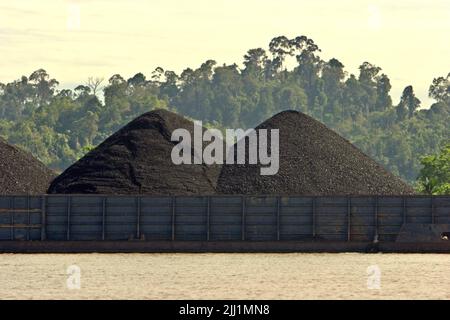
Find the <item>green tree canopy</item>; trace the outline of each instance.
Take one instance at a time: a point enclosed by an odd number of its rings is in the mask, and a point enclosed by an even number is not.
[[[434,155],[429,155],[422,158],[421,162],[423,167],[420,171],[418,179],[419,191],[435,195],[443,195],[445,194],[450,195],[450,143],[441,149],[439,153]]]

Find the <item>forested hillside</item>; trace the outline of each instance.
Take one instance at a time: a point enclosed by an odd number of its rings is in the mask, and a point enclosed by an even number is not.
[[[196,69],[187,68],[180,74],[159,68],[148,74],[139,73],[128,80],[117,74],[108,80],[92,79],[72,90],[60,89],[58,81],[41,69],[8,84],[0,84],[0,134],[10,142],[28,150],[53,169],[62,170],[123,125],[140,114],[156,108],[167,108],[192,118],[202,120],[213,126],[232,128],[246,128],[254,126],[281,110],[293,109],[307,113],[337,131],[387,168],[410,182],[415,180],[419,172],[422,156],[435,153],[450,139],[450,73],[443,69],[443,76],[438,75],[430,85],[429,95],[437,102],[430,106],[422,106],[411,86],[405,88],[401,97],[390,97],[390,79],[379,67],[367,62],[362,63],[356,75],[347,73],[342,63],[336,57],[328,61],[321,60],[319,48],[312,39],[302,36],[291,39],[282,36],[272,39],[267,50],[259,48],[250,50],[245,54],[242,68],[237,65],[218,65],[214,60],[208,60]],[[294,68],[286,68],[286,60],[296,60]]]

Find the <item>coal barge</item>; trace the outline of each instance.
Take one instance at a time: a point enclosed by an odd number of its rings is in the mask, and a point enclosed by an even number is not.
[[[416,196],[410,186],[386,170],[342,137],[311,117],[295,111],[281,112],[260,125],[257,129],[279,129],[279,172],[274,175],[261,175],[260,165],[176,165],[170,160],[174,145],[170,135],[177,129],[184,128],[187,132],[196,131],[191,121],[165,110],[155,110],[133,120],[55,178],[38,161],[6,144],[1,145],[4,167],[0,168],[0,177],[5,178],[0,190],[0,252],[348,252],[450,252],[450,196]],[[36,194],[24,197],[24,191]]]
[[[0,196],[0,252],[27,253],[133,252],[429,252],[450,253],[450,196],[323,196],[317,197],[297,196],[136,196],[80,195],[42,195],[38,196]]]

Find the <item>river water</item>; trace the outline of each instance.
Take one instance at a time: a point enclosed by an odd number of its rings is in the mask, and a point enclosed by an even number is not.
[[[372,254],[345,253],[339,254],[299,254],[0,254],[0,299],[187,299],[450,299],[450,254]]]

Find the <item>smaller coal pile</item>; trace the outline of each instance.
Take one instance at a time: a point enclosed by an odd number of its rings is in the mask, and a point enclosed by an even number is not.
[[[284,111],[267,120],[256,128],[257,134],[259,129],[279,129],[279,171],[274,175],[261,175],[260,164],[249,164],[248,159],[245,165],[223,165],[219,179],[217,189],[219,193],[230,194],[256,194],[301,195],[399,195],[415,194],[412,188],[400,179],[389,172],[342,137],[319,122],[304,114],[294,111]],[[235,156],[238,149],[235,144]]]
[[[0,195],[34,195],[46,193],[49,184],[54,177],[54,173],[38,160],[29,153],[7,143],[4,139],[0,138]]]
[[[107,139],[96,148],[70,167],[54,180],[47,193],[82,194],[136,194],[159,195],[185,195],[214,194],[220,167],[214,166],[188,164],[176,165],[171,162],[171,154],[173,147],[179,143],[171,141],[172,132],[176,129],[182,128],[188,130],[193,137],[194,123],[174,113],[164,110],[157,110],[143,114],[135,119]]]

